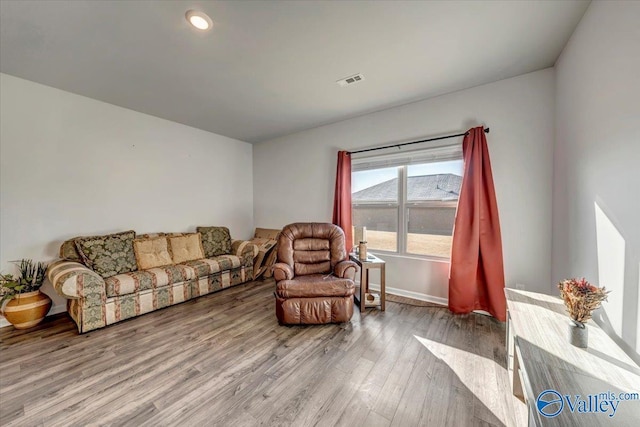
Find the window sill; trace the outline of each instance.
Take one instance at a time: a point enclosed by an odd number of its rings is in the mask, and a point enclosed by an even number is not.
[[[368,251],[373,254],[380,257],[390,257],[404,259],[423,260],[421,261],[436,262],[450,264],[450,258],[445,258],[425,255],[411,254],[403,254],[395,252],[390,252],[381,250],[369,249]]]

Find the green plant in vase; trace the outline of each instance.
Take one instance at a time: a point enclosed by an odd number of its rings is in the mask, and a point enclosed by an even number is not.
[[[47,264],[41,262],[35,263],[30,259],[23,259],[17,262],[19,273],[17,277],[10,274],[6,274],[0,275],[0,282],[2,298],[0,303],[11,299],[15,296],[24,293],[38,291],[44,282]]]
[[[23,259],[18,262],[18,275],[6,274],[0,275],[0,310],[7,320],[19,329],[25,329],[36,325],[44,318],[51,306],[51,300],[47,295],[39,292],[45,278],[47,265],[41,262],[36,263],[30,259]]]
[[[20,293],[23,288],[23,286],[19,284],[19,281],[13,275],[9,274],[2,274],[0,277],[0,306],[4,304],[4,302],[14,297],[15,295]]]

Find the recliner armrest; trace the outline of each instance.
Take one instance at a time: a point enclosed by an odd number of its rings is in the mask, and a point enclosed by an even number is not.
[[[277,263],[273,265],[273,276],[277,282],[283,280],[289,280],[293,279],[294,275],[293,269],[288,264],[284,263]]]
[[[335,275],[340,278],[344,278],[352,280],[355,280],[355,275],[357,271],[357,264],[352,261],[347,260],[339,262],[335,265],[334,272]]]

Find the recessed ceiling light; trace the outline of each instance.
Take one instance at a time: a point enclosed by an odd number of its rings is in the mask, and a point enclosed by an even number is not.
[[[199,30],[205,31],[209,30],[212,26],[212,21],[210,17],[204,13],[196,10],[188,10],[185,15],[188,22],[194,27]]]

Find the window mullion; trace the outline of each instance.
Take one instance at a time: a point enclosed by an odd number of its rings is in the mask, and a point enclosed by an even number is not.
[[[406,212],[407,182],[407,166],[399,166],[399,177],[398,181],[399,185],[398,192],[398,252],[402,254],[406,253],[407,244],[406,237],[407,229]]]

